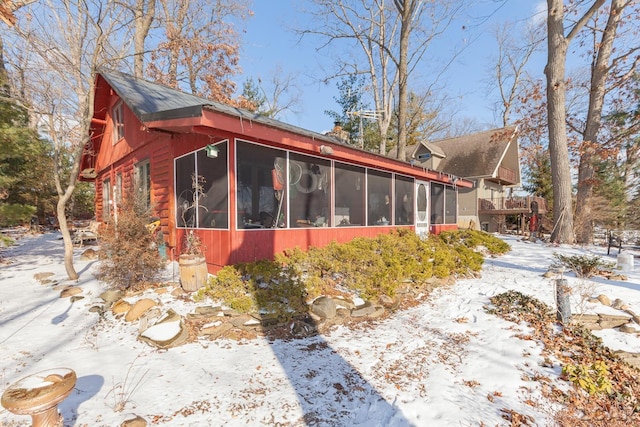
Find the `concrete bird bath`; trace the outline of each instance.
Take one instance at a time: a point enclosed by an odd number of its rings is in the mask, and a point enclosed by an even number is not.
[[[73,370],[65,368],[58,368],[44,371],[25,377],[8,387],[2,395],[1,402],[2,406],[12,413],[19,415],[30,415],[32,419],[32,427],[63,427],[63,417],[58,413],[57,405],[67,397],[74,388],[77,378]]]

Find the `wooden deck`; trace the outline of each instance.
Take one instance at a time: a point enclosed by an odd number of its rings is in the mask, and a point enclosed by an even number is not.
[[[533,196],[529,196],[519,197],[509,197],[489,199],[478,199],[478,214],[503,215],[510,215],[515,214],[530,213],[533,207],[537,206],[538,214],[545,214],[547,211],[546,202],[544,198]]]

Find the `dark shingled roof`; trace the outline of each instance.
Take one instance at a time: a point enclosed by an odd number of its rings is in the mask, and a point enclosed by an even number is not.
[[[439,149],[445,156],[438,165],[437,170],[467,178],[487,176],[492,176],[497,169],[510,143],[514,141],[517,130],[515,126],[485,131],[469,135],[429,142],[427,147]]]
[[[190,94],[155,83],[143,80],[121,72],[101,70],[100,74],[126,104],[142,122],[165,120],[202,116],[203,110],[211,110],[269,126],[333,143],[343,143],[335,138],[298,127],[245,110]]]

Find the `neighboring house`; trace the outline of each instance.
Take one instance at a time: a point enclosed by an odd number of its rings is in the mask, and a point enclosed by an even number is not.
[[[209,270],[214,271],[225,265],[271,258],[278,252],[295,247],[323,246],[333,241],[344,242],[359,236],[373,236],[399,228],[411,229],[419,234],[457,228],[457,191],[472,186],[471,182],[351,147],[330,136],[320,134],[116,72],[102,72],[97,77],[91,142],[84,148],[80,178],[96,183],[96,214],[99,221],[114,221],[122,198],[131,187],[142,196],[160,222],[163,235],[173,257],[180,254],[183,235],[193,228],[204,243]],[[428,220],[434,212],[439,221]],[[434,189],[439,196],[431,199]]]
[[[546,204],[544,198],[528,196],[513,196],[513,188],[521,186],[521,176],[519,158],[518,129],[514,126],[490,130],[453,138],[421,143],[407,148],[408,160],[419,166],[435,170],[442,173],[461,177],[474,183],[473,188],[461,188],[458,192],[458,224],[462,227],[470,227],[490,232],[505,231],[507,214],[518,217],[518,228],[522,231],[526,220],[534,209],[540,214],[546,213]]]

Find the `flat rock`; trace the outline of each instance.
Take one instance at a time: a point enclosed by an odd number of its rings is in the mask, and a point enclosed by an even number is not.
[[[122,299],[121,299],[117,301],[112,305],[111,310],[114,315],[122,314],[128,312],[131,308],[131,304],[128,302]]]
[[[606,306],[611,306],[611,302],[608,296],[604,295],[605,294],[599,294],[597,298],[600,303]]]
[[[78,287],[72,286],[74,287],[67,287],[61,291],[60,296],[60,298],[69,298],[78,295],[82,293],[82,289]]]
[[[37,273],[33,276],[36,281],[42,282],[43,280],[48,278],[54,276],[54,273],[50,272],[39,272],[41,273]]]
[[[155,301],[147,298],[144,298],[137,301],[130,309],[125,316],[125,321],[130,322],[137,320],[148,310],[152,307],[156,306],[157,304]]]
[[[630,318],[629,316],[622,315],[618,315],[600,314],[600,318],[599,322],[598,322],[603,329],[615,328],[623,325],[629,322]]]
[[[199,306],[195,308],[194,313],[188,313],[187,316],[190,319],[204,319],[222,316],[224,316],[223,309],[219,306],[214,307],[212,306]]]
[[[638,369],[640,369],[640,354],[636,353],[631,353],[623,351],[618,351],[614,353],[621,359],[625,362],[634,367]]]
[[[98,259],[98,255],[97,251],[92,248],[88,248],[81,255],[79,260],[86,261],[94,260]]]
[[[629,306],[625,302],[620,299],[615,299],[612,303],[611,307],[615,309],[624,311],[629,309]]]
[[[134,418],[129,418],[124,421],[120,424],[120,427],[147,427],[148,423],[145,419],[139,416],[135,416]]]
[[[368,301],[362,305],[358,306],[351,311],[351,317],[357,318],[358,317],[363,317],[371,315],[376,311],[376,307],[373,305]]]
[[[221,325],[214,325],[202,328],[200,331],[200,335],[206,336],[210,339],[216,339],[226,334],[229,330],[233,329],[233,325],[227,322],[221,322]]]
[[[330,319],[336,316],[336,302],[332,298],[325,296],[320,296],[311,303],[310,310],[312,313],[324,319]]]
[[[189,335],[189,330],[185,326],[180,316],[170,308],[165,315],[154,325],[150,327],[140,334],[139,333],[138,339],[158,348],[164,349],[173,348],[184,344],[188,341]]]
[[[102,292],[99,296],[102,300],[109,304],[113,304],[115,302],[120,300],[123,296],[123,292],[119,290],[108,290],[103,292]]]

